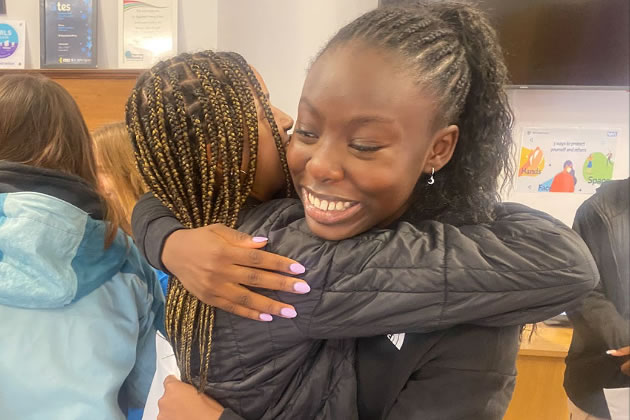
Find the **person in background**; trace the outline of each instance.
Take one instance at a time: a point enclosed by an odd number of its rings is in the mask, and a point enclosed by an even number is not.
[[[609,419],[610,416],[602,388],[618,388],[630,386],[627,357],[630,343],[630,196],[630,179],[605,182],[596,193],[582,204],[577,211],[573,227],[586,242],[594,258],[600,273],[600,282],[597,288],[586,297],[579,307],[567,312],[574,329],[572,341],[566,361],[564,387],[569,398],[571,420],[596,419]]]
[[[103,126],[92,133],[97,165],[97,173],[100,189],[110,204],[112,211],[116,212],[121,227],[128,235],[132,236],[131,225],[131,218],[133,209],[140,196],[147,191],[135,165],[134,153],[125,123],[121,121]],[[165,296],[167,291],[168,275],[159,270],[155,270]]]
[[[112,211],[116,213],[122,230],[132,237],[131,218],[133,208],[141,195],[147,192],[135,164],[134,154],[125,123],[121,121],[103,126],[92,133],[97,165],[97,173],[100,189],[110,204]],[[156,338],[156,368],[157,376],[161,378],[160,372],[172,372],[172,354],[166,340],[158,330]],[[160,270],[155,269],[163,294],[166,295],[168,284],[168,275]],[[128,420],[140,420],[143,416],[143,407],[128,411]]]
[[[164,298],[154,271],[144,260],[128,236],[119,230],[120,222],[99,193],[92,141],[80,111],[69,93],[54,81],[40,76],[24,75],[7,75],[0,78],[0,268],[0,416],[4,419],[37,420],[124,420],[129,409],[143,408],[155,369],[155,333],[164,323]]]

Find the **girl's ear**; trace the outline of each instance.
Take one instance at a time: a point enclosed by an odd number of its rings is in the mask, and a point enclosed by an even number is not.
[[[451,125],[439,130],[434,136],[428,158],[425,164],[424,173],[431,173],[433,169],[437,172],[447,164],[452,157],[458,141],[459,133],[459,127],[455,125]]]

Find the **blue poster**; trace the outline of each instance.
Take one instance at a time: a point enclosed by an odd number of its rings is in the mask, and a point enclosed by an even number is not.
[[[42,46],[41,63],[42,67],[96,67],[96,24],[97,0],[66,0],[62,1],[52,0],[41,0],[40,9],[42,13],[41,20],[43,25],[42,32]]]

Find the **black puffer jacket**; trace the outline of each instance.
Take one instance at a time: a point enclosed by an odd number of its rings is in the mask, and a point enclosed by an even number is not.
[[[572,341],[566,360],[566,365],[564,386],[570,400],[582,410],[594,416],[605,418],[611,418],[603,392],[603,388],[621,388],[630,386],[630,378],[620,371],[620,365],[625,359],[609,356],[605,352],[610,349],[616,349],[630,345],[630,179],[606,182],[598,189],[597,193],[583,203],[577,211],[573,227],[582,237],[589,247],[599,268],[601,283],[578,306],[567,313],[574,326]]]
[[[484,326],[506,326],[541,321],[564,310],[591,290],[598,281],[597,271],[585,245],[575,233],[549,216],[517,204],[502,205],[495,223],[458,227],[427,221],[416,227],[401,222],[395,230],[373,231],[344,241],[326,242],[312,235],[305,224],[301,203],[293,200],[282,200],[261,205],[247,213],[239,230],[269,238],[268,250],[300,261],[307,269],[304,278],[313,289],[308,295],[296,295],[263,290],[259,292],[295,306],[299,315],[294,320],[276,319],[270,323],[260,323],[217,311],[210,373],[206,393],[247,419],[351,419],[357,417],[355,358],[355,338],[401,332],[426,332],[468,323]],[[135,225],[136,238],[147,238],[147,223],[143,226]],[[140,248],[160,246],[158,242],[144,243],[140,240]],[[135,220],[143,218],[136,210]]]

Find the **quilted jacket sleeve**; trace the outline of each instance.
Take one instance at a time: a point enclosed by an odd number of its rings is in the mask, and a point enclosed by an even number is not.
[[[598,271],[586,245],[574,231],[548,215],[517,204],[501,205],[497,219],[492,223],[460,227],[429,221],[416,226],[401,222],[395,230],[381,230],[338,242],[324,242],[312,236],[303,218],[301,206],[284,208],[275,212],[256,233],[270,237],[268,250],[300,261],[308,268],[304,277],[312,287],[311,293],[302,296],[273,292],[266,293],[296,306],[299,315],[294,322],[305,335],[315,338],[356,337],[401,332],[425,332],[465,323],[483,326],[509,326],[542,321],[570,308],[594,288],[599,279]],[[246,221],[243,226],[246,231],[251,225]],[[253,213],[249,221],[259,218]]]
[[[294,321],[297,328],[305,335],[316,338],[355,337],[401,332],[426,332],[466,323],[484,326],[508,326],[542,321],[572,307],[598,283],[599,277],[594,261],[582,239],[569,228],[549,215],[518,204],[503,204],[494,223],[458,227],[431,221],[415,226],[401,222],[395,230],[373,231],[341,242],[325,242],[311,234],[303,218],[303,210],[299,202],[294,200],[276,200],[259,206],[245,215],[240,231],[271,238],[266,250],[298,260],[308,269],[303,278],[312,286],[309,294],[299,295],[263,290],[257,292],[296,306],[299,315]],[[149,237],[155,239],[137,246],[146,253],[150,247],[161,247],[160,233],[153,223],[146,223],[143,235],[136,235],[137,242]],[[151,220],[135,211],[133,217]]]

